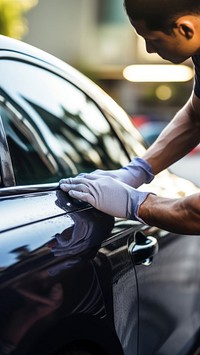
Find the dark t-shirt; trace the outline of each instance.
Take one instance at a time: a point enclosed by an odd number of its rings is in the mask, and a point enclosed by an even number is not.
[[[200,98],[200,55],[196,55],[192,57],[193,62],[195,67],[195,76],[194,91],[197,97]]]

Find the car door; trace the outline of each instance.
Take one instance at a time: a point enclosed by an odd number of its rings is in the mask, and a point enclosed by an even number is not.
[[[200,271],[199,256],[200,240],[198,236],[178,235],[161,230],[157,233],[157,238],[159,251],[153,259],[152,263],[145,265],[136,265],[136,269],[138,286],[139,308],[139,349],[138,354],[142,355],[146,353],[163,355],[174,354],[179,354],[183,355],[197,353],[199,348],[200,314],[200,303],[199,299],[200,287]]]
[[[199,293],[200,287],[200,276],[199,253],[200,241],[198,236],[177,235],[154,227],[137,225],[133,222],[120,220],[115,222],[116,233],[115,247],[113,251],[111,242],[109,246],[109,239],[103,242],[102,252],[108,257],[113,269],[113,294],[115,325],[117,333],[127,355],[135,353],[142,355],[147,354],[158,355],[179,354],[184,355],[198,353],[199,349],[200,311]],[[132,266],[130,260],[132,260],[134,268]]]
[[[137,222],[119,219],[116,219],[114,228],[113,228],[111,237],[104,241],[98,255],[101,254],[108,259],[112,269],[113,304],[115,325],[116,331],[124,350],[124,354],[129,355],[134,354],[138,354],[139,321],[138,314],[140,301],[138,298],[138,285],[135,265],[147,265],[153,260],[158,250],[157,241],[155,237],[155,232],[151,231],[146,227]]]
[[[63,208],[69,220],[73,214],[76,221],[76,209],[86,209],[74,203],[63,201],[61,207],[55,200],[55,196],[61,194],[58,188],[58,180],[64,176],[71,176],[83,171],[90,171],[96,168],[118,168],[128,161],[128,155],[116,133],[100,109],[90,97],[74,85],[60,76],[42,67],[41,62],[38,66],[19,60],[15,61],[12,55],[9,60],[2,60],[2,68],[9,74],[2,78],[1,93],[1,136],[5,140],[4,151],[8,159],[10,153],[10,161],[1,159],[2,174],[0,194],[2,196],[1,205],[4,212],[4,222],[1,226],[1,240],[15,240],[11,246],[8,242],[7,249],[3,249],[6,257],[5,266],[15,264],[16,256],[27,258],[31,249],[31,254],[49,257],[47,246],[51,245],[51,231],[54,236],[60,235],[66,220],[64,215],[57,219],[58,207]],[[104,336],[104,342],[107,336],[109,340],[105,345],[112,348],[116,355],[122,353],[114,337],[112,328],[113,320],[126,355],[130,350],[137,354],[138,309],[137,304],[137,291],[134,266],[128,252],[128,246],[134,230],[138,223],[129,222],[117,220],[112,235],[97,254],[92,262],[97,273],[103,295],[103,307],[100,314],[103,320],[106,316],[111,324]],[[99,235],[99,246],[101,240],[105,239],[109,218],[101,216],[101,226],[96,217],[96,231],[91,240]],[[125,301],[127,305],[122,324],[119,309],[120,304],[123,300],[125,287],[121,288],[121,281],[129,284],[127,295],[129,302]],[[87,226],[90,218],[92,223],[95,212],[82,212],[78,214],[83,216]],[[79,284],[89,283],[86,272]],[[11,222],[6,213],[6,205],[10,207]],[[56,266],[51,269],[57,275],[60,266]],[[14,215],[14,208],[18,204],[18,214]],[[27,281],[22,280],[22,288],[26,288]],[[98,314],[96,308],[92,309],[92,302],[88,307]],[[111,299],[114,290],[116,302]],[[132,320],[127,322],[131,310]],[[96,328],[88,327],[92,334]],[[123,339],[128,329],[130,334]],[[56,344],[57,331],[53,338]],[[96,337],[103,336],[96,331]],[[81,327],[81,335],[85,331]],[[69,297],[67,302],[73,302]],[[105,254],[106,249],[111,252]],[[52,342],[48,347],[53,347]]]
[[[78,346],[83,339],[96,349],[98,345],[105,353],[112,354],[112,350],[117,354],[122,355],[121,346],[114,330],[112,308],[109,304],[111,300],[111,292],[107,294],[106,301],[102,295],[101,284],[98,279],[93,260],[102,241],[108,237],[113,225],[113,218],[88,207],[74,204],[61,190],[45,191],[26,192],[25,187],[17,187],[13,190],[8,188],[0,189],[0,210],[1,214],[0,237],[0,315],[1,322],[0,333],[0,354],[7,354],[13,353],[17,355],[52,354],[61,355],[72,342]],[[95,355],[95,349],[88,353]],[[109,272],[109,268],[105,264],[104,268]],[[85,345],[81,345],[83,350]]]

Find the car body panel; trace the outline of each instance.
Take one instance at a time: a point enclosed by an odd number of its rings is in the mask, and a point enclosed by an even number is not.
[[[140,336],[139,345],[139,354],[145,354],[148,349],[148,354],[169,354],[169,353],[186,355],[192,353],[190,349],[195,349],[196,342],[198,342],[200,322],[199,317],[200,306],[198,294],[198,290],[200,283],[200,276],[199,263],[193,260],[198,260],[200,243],[198,236],[190,236],[170,235],[166,233],[158,238],[159,249],[159,253],[155,256],[151,267],[143,268],[136,266],[136,270],[138,283],[139,303],[139,332]],[[160,295],[158,303],[158,295]]]
[[[197,236],[175,235],[153,226],[148,226],[139,222],[114,218],[97,211],[89,205],[72,199],[60,189],[57,179],[62,175],[77,174],[83,168],[88,170],[88,160],[97,161],[96,167],[119,168],[133,157],[145,153],[145,147],[141,136],[133,126],[127,114],[106,94],[87,78],[66,64],[47,54],[23,43],[0,36],[0,68],[4,68],[0,78],[2,84],[0,96],[1,122],[0,183],[0,301],[0,354],[11,353],[18,355],[60,355],[72,345],[81,350],[89,350],[94,355],[170,355],[190,355],[195,348],[200,325],[199,298],[200,294],[198,253],[200,240]],[[73,161],[68,153],[64,157],[55,142],[59,124],[66,131],[59,115],[53,115],[51,109],[54,99],[58,99],[59,107],[68,100],[60,90],[60,82],[70,84],[80,97],[80,115],[69,110],[66,117],[71,123],[69,152],[74,152],[76,138],[80,144],[88,138],[86,148],[78,150]],[[41,172],[37,165],[35,176],[31,164],[27,174],[28,178],[23,180],[23,171],[15,165],[15,149],[21,146],[26,153],[30,147],[24,143],[27,136],[39,151],[41,159],[47,166],[60,166],[60,172],[52,178],[51,174],[41,181],[33,182]],[[148,187],[153,192],[165,197],[181,197],[198,191],[194,185],[166,171],[158,175]],[[38,106],[38,99],[46,92],[45,105]],[[85,113],[90,130],[89,134],[81,119]],[[102,134],[103,139],[88,146],[89,141],[96,142],[94,138]],[[72,135],[79,125],[84,129],[78,135]],[[86,157],[82,164],[78,165],[77,155]],[[55,131],[45,123],[56,121]],[[10,137],[17,144],[11,149]],[[35,78],[38,72],[45,81]],[[89,120],[92,111],[96,121]],[[85,112],[81,106],[82,98],[86,108]],[[58,86],[52,84],[52,75]],[[140,190],[146,190],[147,186],[142,186]],[[97,130],[96,136],[90,133]],[[12,70],[16,66],[20,71]],[[69,96],[69,104],[73,101]],[[17,132],[16,127],[22,129]]]
[[[68,331],[68,335],[55,332],[55,325],[59,328],[57,324],[58,319],[62,324],[66,323],[65,327],[66,331],[75,321],[81,324],[83,318],[88,327],[85,331],[85,337],[99,343],[108,326],[107,332],[112,340],[112,345],[116,347],[116,353],[121,353],[120,347],[113,325],[111,308],[107,310],[100,285],[96,274],[94,258],[104,238],[108,237],[113,225],[113,218],[100,213],[90,208],[76,208],[76,212],[66,212],[67,198],[63,199],[64,192],[58,191],[50,198],[47,192],[46,197],[49,204],[49,208],[55,206],[54,215],[46,213],[40,219],[32,221],[31,210],[27,208],[27,198],[32,200],[31,205],[33,211],[38,209],[38,198],[43,205],[45,194],[26,196],[20,195],[19,199],[24,201],[24,206],[19,204],[18,214],[28,211],[22,221],[15,229],[11,228],[0,232],[1,256],[0,254],[1,266],[0,280],[1,286],[1,337],[12,335],[13,342],[17,343],[16,354],[36,353],[36,347],[40,348],[37,353],[49,353],[58,350],[62,343],[66,344],[77,339],[81,340],[83,330],[80,325],[80,332],[76,326],[76,333]],[[44,340],[40,340],[41,334],[47,338],[47,332],[51,333],[54,328],[54,334],[53,343],[49,341],[45,351],[41,346]],[[15,198],[9,201],[11,208],[10,218],[15,217]],[[96,340],[94,335],[94,331],[90,334],[92,326],[96,329]],[[105,344],[105,348],[109,349],[110,344]],[[49,209],[44,203],[44,211]],[[5,209],[3,203],[1,211]]]
[[[29,193],[9,197],[5,196],[0,198],[2,208],[1,211],[2,220],[1,221],[1,231],[8,230],[13,228],[17,228],[23,225],[30,224],[43,220],[47,219],[64,214],[64,211],[71,212],[78,209],[76,203],[72,204],[72,200],[66,198],[65,194],[58,190],[56,191],[52,191]],[[58,201],[63,201],[63,206],[60,206]]]

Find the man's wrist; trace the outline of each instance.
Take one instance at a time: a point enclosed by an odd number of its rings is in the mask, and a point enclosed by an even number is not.
[[[137,157],[133,159],[135,160],[133,161],[137,162],[137,165],[144,171],[146,175],[146,179],[145,183],[150,183],[154,178],[154,176],[151,165],[146,160],[142,158]]]
[[[155,200],[158,197],[153,193],[149,192],[146,197],[143,201],[138,207],[137,214],[137,219],[144,223],[150,224],[149,223],[151,220],[151,212],[153,209],[153,207]]]
[[[141,158],[137,157],[136,157],[126,166],[123,169],[127,171],[129,175],[129,180],[127,180],[129,185],[135,188],[137,188],[145,183],[145,184],[149,183],[153,180],[154,176],[151,166],[147,161]]]

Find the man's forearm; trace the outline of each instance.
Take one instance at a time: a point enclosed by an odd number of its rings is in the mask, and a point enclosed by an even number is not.
[[[139,217],[146,223],[150,225],[154,225],[163,229],[168,230],[172,232],[184,234],[200,234],[200,193],[183,198],[177,199],[172,199],[162,198],[152,194],[148,195],[146,199],[140,206],[138,213]]]
[[[174,118],[161,134],[156,141],[147,151],[143,157],[152,167],[152,171],[155,175],[169,166],[184,156],[190,151],[199,143],[200,139],[200,100],[195,96],[193,96],[184,107],[178,112]]]

